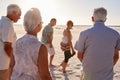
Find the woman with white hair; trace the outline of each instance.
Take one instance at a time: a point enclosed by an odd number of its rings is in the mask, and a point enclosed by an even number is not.
[[[6,16],[2,16],[0,20],[0,80],[8,80],[9,72],[9,68],[10,60],[13,48],[13,46],[16,40],[16,36],[13,26],[13,22],[17,22],[21,15],[21,11],[18,5],[14,4],[10,4],[9,6],[8,4],[7,10],[7,14]]]
[[[27,12],[24,17],[24,27],[26,32],[27,32],[24,36],[17,40],[16,44],[15,45],[12,58],[11,63],[11,80],[51,80],[51,78],[48,68],[48,59],[47,50],[45,46],[39,41],[38,42],[37,35],[40,30],[41,30],[42,26],[42,22],[41,15],[38,9],[36,8],[32,8],[28,11]]]

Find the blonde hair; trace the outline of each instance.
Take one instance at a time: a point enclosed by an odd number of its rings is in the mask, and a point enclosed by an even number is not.
[[[39,23],[43,21],[42,20],[40,12],[37,8],[31,8],[31,9],[27,11],[24,17],[24,24],[23,22],[25,30],[28,32],[32,31],[36,28],[38,24],[41,24]]]
[[[107,10],[105,8],[101,7],[99,8],[95,8],[94,11],[93,15],[95,22],[104,22],[106,19],[107,14]]]
[[[12,14],[14,12],[18,13],[17,14],[21,13],[21,10],[19,6],[15,4],[10,4],[9,6],[8,4],[7,10],[7,14]]]

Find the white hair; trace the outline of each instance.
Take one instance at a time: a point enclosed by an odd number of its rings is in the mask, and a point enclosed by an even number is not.
[[[9,6],[8,4],[7,10],[7,14],[12,14],[14,12],[18,13],[17,14],[21,13],[21,10],[19,6],[15,4],[10,4]]]
[[[107,14],[107,10],[105,8],[102,7],[94,9],[93,17],[94,17],[95,22],[104,22],[106,19]]]
[[[30,8],[32,9],[28,10],[24,17],[24,24],[23,22],[25,30],[28,32],[32,31],[36,28],[38,24],[41,24],[39,23],[43,21],[42,20],[40,12],[37,8]]]

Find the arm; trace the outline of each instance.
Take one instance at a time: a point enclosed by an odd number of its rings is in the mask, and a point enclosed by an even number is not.
[[[77,56],[80,61],[82,62],[83,58],[83,52],[82,54],[79,50]]]
[[[68,44],[70,45],[70,49],[71,47],[73,54],[75,52],[72,44],[71,37],[71,32],[70,31],[66,31],[66,35],[68,39]]]
[[[15,64],[15,60],[12,52],[10,63],[10,74],[9,78],[12,74],[13,68]]]
[[[52,79],[49,72],[48,65],[48,56],[46,47],[43,45],[42,44],[39,51],[38,62],[38,67],[39,73],[41,80],[52,80]],[[43,63],[43,61],[44,61],[44,62]]]
[[[114,58],[113,56],[114,63],[113,61],[114,65],[117,63],[117,62],[119,58],[119,52],[116,48],[114,52]]]
[[[4,49],[6,53],[9,57],[11,57],[12,51],[12,43],[8,42],[4,42]]]
[[[47,41],[50,45],[50,48],[52,48],[52,43],[50,39],[50,37],[51,36],[47,35]]]

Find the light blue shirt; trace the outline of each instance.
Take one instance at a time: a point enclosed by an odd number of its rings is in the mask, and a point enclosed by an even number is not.
[[[79,38],[75,45],[75,49],[78,51],[82,52],[84,55],[82,63],[83,67],[84,77],[85,75],[85,80],[113,80],[113,62],[114,50],[116,49],[120,50],[120,36],[118,32],[104,25],[104,23],[100,22],[96,22],[93,26],[93,27],[80,33],[80,34]]]
[[[47,44],[48,43],[47,38],[48,34],[50,36],[50,40],[52,43],[53,37],[53,29],[51,25],[49,24],[46,26],[45,27],[43,30],[42,35],[42,40],[41,41],[45,44]]]

